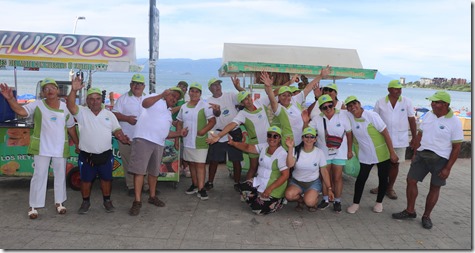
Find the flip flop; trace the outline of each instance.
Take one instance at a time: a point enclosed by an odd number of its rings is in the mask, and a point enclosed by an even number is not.
[[[56,208],[58,214],[65,214],[67,210],[61,203],[57,203],[55,204]]]

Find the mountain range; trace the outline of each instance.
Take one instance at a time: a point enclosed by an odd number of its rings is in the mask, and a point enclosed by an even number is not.
[[[164,72],[182,74],[197,74],[207,76],[218,76],[218,70],[222,64],[222,58],[201,59],[197,60],[182,58],[175,58],[173,59],[159,59],[157,63],[157,74]],[[385,84],[394,79],[398,79],[401,77],[405,77],[407,82],[420,81],[421,76],[397,74],[385,75],[378,71],[374,80],[354,79],[351,78],[339,80],[338,82],[347,83],[364,83]],[[145,66],[143,71],[148,72],[148,59],[144,58],[140,58],[136,62]]]

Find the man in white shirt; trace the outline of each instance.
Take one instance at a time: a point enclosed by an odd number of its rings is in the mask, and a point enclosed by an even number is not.
[[[143,92],[145,87],[145,79],[143,75],[139,74],[133,74],[130,84],[130,90],[126,93],[120,96],[114,106],[112,111],[117,118],[124,133],[132,139],[133,138],[136,124],[142,110],[142,101],[146,94]],[[127,144],[123,144],[119,142],[119,147],[127,190],[129,196],[135,196],[133,175],[128,173],[129,163],[130,161],[131,145]],[[144,191],[148,191],[149,187],[146,178],[143,188]]]
[[[446,91],[438,91],[432,96],[427,98],[431,103],[432,111],[428,112],[420,126],[415,142],[414,156],[407,177],[407,186],[406,191],[407,201],[407,205],[406,209],[399,213],[392,214],[393,219],[401,219],[416,218],[415,204],[418,193],[418,189],[417,184],[419,180],[421,183],[428,173],[431,173],[431,179],[429,191],[426,200],[424,213],[422,217],[422,226],[426,229],[431,229],[433,225],[431,220],[430,215],[438,200],[441,187],[445,185],[453,165],[456,161],[460,152],[463,139],[463,133],[461,121],[454,114],[450,107],[451,97]]]
[[[386,125],[392,141],[394,149],[400,160],[404,161],[405,159],[406,148],[410,145],[412,146],[414,138],[416,135],[416,127],[415,112],[411,100],[405,97],[401,96],[402,92],[402,86],[398,80],[391,80],[388,85],[388,95],[377,101],[374,108],[374,112],[378,113]],[[389,182],[387,187],[386,194],[390,199],[397,199],[398,197],[394,190],[394,186],[399,170],[399,162],[395,163],[391,163],[389,173]],[[373,194],[378,194],[378,189],[377,187],[369,191]],[[409,128],[411,132],[411,142],[409,142]]]
[[[112,154],[112,133],[121,143],[129,143],[129,139],[122,131],[115,115],[104,107],[103,102],[102,91],[96,87],[91,88],[87,91],[86,106],[79,106],[75,104],[76,96],[77,91],[85,87],[81,79],[77,76],[72,83],[72,88],[67,98],[67,105],[68,109],[74,116],[78,124],[79,136],[79,145],[80,153],[78,159],[78,165],[80,170],[81,182],[81,192],[83,201],[77,213],[82,214],[87,213],[90,207],[90,200],[91,186],[94,179],[99,175],[103,199],[103,206],[108,213],[113,212],[115,209],[110,198],[111,192],[112,170],[114,158]]]

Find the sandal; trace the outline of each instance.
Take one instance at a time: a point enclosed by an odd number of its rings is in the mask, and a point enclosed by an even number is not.
[[[390,190],[386,192],[387,197],[394,200],[398,198],[398,197],[395,191],[394,190]]]
[[[58,214],[65,214],[67,210],[61,203],[57,203],[55,204],[56,208]]]
[[[299,212],[303,211],[303,203],[299,202],[298,203],[296,207],[295,206],[295,211]]]
[[[38,213],[37,210],[32,207],[30,207],[29,210],[28,215],[30,219],[36,219],[38,217]]]
[[[317,207],[315,206],[307,206],[309,212],[316,212],[317,211]]]

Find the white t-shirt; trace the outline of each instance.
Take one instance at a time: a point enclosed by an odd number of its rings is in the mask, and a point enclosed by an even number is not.
[[[346,133],[351,131],[351,126],[350,122],[346,113],[342,113],[339,109],[336,109],[335,113],[330,120],[322,113],[314,118],[310,121],[309,126],[310,126],[316,129],[318,134],[317,139],[317,145],[323,152],[328,160],[337,159],[347,160],[348,144]],[[326,144],[325,135],[325,130],[323,122],[323,118],[325,118],[327,127],[327,131],[329,135],[341,137],[343,138],[341,145],[338,149],[331,149],[330,151]]]
[[[30,137],[30,144],[28,148],[28,153],[35,155],[39,155],[51,157],[70,157],[68,136],[66,129],[74,126],[75,124],[73,117],[67,108],[66,104],[64,102],[60,102],[59,109],[49,108],[44,99],[34,101],[23,106],[29,117],[33,114],[34,128],[33,134]]]
[[[132,92],[128,91],[130,92],[125,93],[118,98],[111,112],[117,112],[127,116],[136,116],[136,119],[138,119],[142,110],[142,102],[145,96],[145,92],[139,97],[134,96]],[[124,134],[127,135],[131,140],[134,136],[135,128],[136,126],[129,123],[125,121],[118,121],[121,127]]]
[[[464,137],[462,125],[460,120],[454,115],[451,109],[448,114],[444,116],[438,118],[432,111],[427,112],[427,114],[424,118],[420,126],[422,133],[421,146],[416,150],[421,151],[425,149],[430,150],[434,152],[438,155],[447,159],[449,159],[452,148],[452,143],[458,143],[463,142]]]
[[[234,118],[238,113],[236,106],[238,104],[237,99],[237,94],[228,92],[224,92],[226,93],[222,93],[222,96],[218,98],[212,97],[208,98],[206,102],[220,105],[221,113],[219,117],[216,117],[216,123],[212,130],[216,132],[214,133],[217,134],[220,132],[216,129],[224,129],[225,126],[232,122]],[[223,137],[219,139],[219,142],[228,142],[228,135],[224,135]]]
[[[97,116],[86,106],[78,106],[78,110],[76,115],[74,115],[78,123],[79,137],[79,149],[88,153],[99,154],[111,149],[112,147],[112,133],[120,129],[121,128],[116,117],[111,111],[104,109],[101,110]]]
[[[302,146],[298,160],[297,160],[292,173],[292,177],[297,180],[303,182],[310,182],[315,180],[319,178],[320,168],[325,168],[327,164],[325,155],[321,149],[314,147],[312,151],[308,152],[307,154],[304,150]],[[297,157],[295,154],[295,158]]]
[[[265,105],[261,104],[259,99],[254,101],[254,105],[257,109],[251,112],[244,108],[243,110],[239,111],[235,118],[232,121],[239,125],[242,124],[245,126],[249,139],[249,144],[256,144],[267,143],[267,129],[270,127]]]
[[[257,176],[253,178],[253,187],[257,188],[257,191],[261,193],[264,192],[268,185],[272,184],[280,176],[280,172],[288,169],[286,162],[287,153],[283,147],[278,147],[272,155],[267,154],[267,150],[269,146],[266,142],[265,144],[259,144],[255,145],[256,148],[259,154],[259,164],[257,172]],[[286,182],[275,189],[271,193],[272,197],[278,198],[282,198],[286,187],[288,182]]]
[[[412,103],[408,98],[400,96],[393,109],[388,97],[388,96],[382,98],[377,101],[374,108],[374,112],[378,113],[387,126],[388,131],[392,141],[394,148],[404,148],[409,146],[409,121],[406,119],[410,117],[415,117],[415,111],[412,105]]]
[[[161,99],[154,104],[148,108],[143,108],[141,115],[138,118],[137,122],[135,126],[135,131],[134,138],[141,138],[157,144],[161,146],[165,146],[165,141],[169,133],[172,122],[172,118],[170,109],[168,108],[165,100]],[[159,95],[154,93],[143,98],[145,99],[149,97]]]
[[[209,146],[206,142],[206,138],[208,137],[208,133],[206,133],[202,136],[197,135],[198,131],[204,128],[207,124],[209,119],[214,117],[212,110],[207,102],[200,100],[194,107],[190,107],[188,102],[182,105],[176,119],[183,122],[183,128],[188,128],[188,132],[187,136],[183,138],[184,147],[198,149],[208,149]]]
[[[358,158],[362,164],[375,164],[389,159],[390,157],[389,150],[385,140],[381,132],[386,128],[385,124],[377,113],[364,110],[362,114],[361,118],[355,118],[350,112],[348,114],[352,128],[352,133],[358,144]]]

